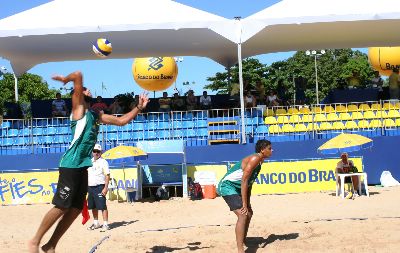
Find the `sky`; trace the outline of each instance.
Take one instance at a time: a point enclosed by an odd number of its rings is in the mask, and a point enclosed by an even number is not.
[[[84,84],[91,90],[93,95],[100,95],[104,97],[113,97],[118,94],[130,92],[138,94],[143,91],[134,81],[131,70],[133,59],[123,59],[115,60],[111,59],[109,60],[73,61],[63,62],[45,63],[37,65],[27,72],[39,75],[48,83],[50,88],[60,89],[61,85],[50,78],[55,74],[61,74],[65,75],[76,70],[81,70],[84,75]],[[225,71],[223,66],[205,57],[178,56],[183,57],[183,61],[177,63],[179,72],[176,82],[167,91],[171,96],[175,87],[183,93],[190,89],[194,90],[196,95],[201,95],[204,86],[208,84],[207,77],[215,76],[215,73]],[[244,18],[264,9],[280,1],[277,0],[177,0],[177,2],[230,19],[239,16]],[[7,17],[49,2],[49,0],[0,0],[0,19]],[[282,53],[277,53],[261,55],[256,57],[263,63],[268,65],[275,61],[284,60],[292,56],[295,52],[286,52]],[[6,67],[8,71],[12,71],[9,61],[0,57],[0,66]],[[151,96],[160,97],[163,92],[157,92]],[[217,93],[209,90],[208,90],[209,95]],[[189,82],[190,85],[183,85],[184,82]],[[66,90],[61,92],[65,94]]]

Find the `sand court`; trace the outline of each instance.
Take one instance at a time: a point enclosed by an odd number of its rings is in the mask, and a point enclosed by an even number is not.
[[[364,196],[351,200],[343,199],[334,196],[334,192],[325,192],[252,196],[252,203],[254,214],[249,231],[246,252],[397,252],[400,245],[400,234],[398,230],[400,223],[400,203],[398,199],[400,187],[387,188],[370,187],[370,199]],[[236,252],[234,232],[236,220],[235,215],[229,211],[223,199],[219,197],[213,200],[192,201],[180,198],[158,202],[136,202],[131,204],[108,201],[111,231],[103,232],[99,230],[89,231],[85,229],[91,224],[81,225],[80,217],[60,241],[57,252],[63,253],[80,252],[89,252],[100,240],[105,239],[97,247],[96,253],[111,252]],[[0,246],[3,252],[26,252],[26,241],[33,235],[46,211],[52,206],[48,204],[1,206]],[[44,243],[51,234],[47,233],[44,239]]]

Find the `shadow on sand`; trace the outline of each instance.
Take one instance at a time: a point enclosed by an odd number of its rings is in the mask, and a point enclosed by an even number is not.
[[[247,237],[246,240],[245,245],[249,248],[244,252],[248,253],[252,253],[256,252],[260,248],[264,248],[269,244],[273,243],[277,240],[293,240],[298,238],[299,237],[299,233],[291,233],[289,234],[278,235],[272,234],[267,237],[268,238],[258,237]]]
[[[202,242],[194,242],[192,243],[188,243],[187,246],[183,247],[176,248],[164,246],[154,246],[148,251],[145,252],[148,253],[161,253],[177,251],[182,250],[188,250],[193,251],[207,248],[211,248],[209,247],[200,247],[201,243]]]

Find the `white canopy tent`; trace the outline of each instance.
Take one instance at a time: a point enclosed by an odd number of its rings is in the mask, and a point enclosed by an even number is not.
[[[314,49],[358,48],[376,46],[400,46],[400,34],[398,30],[400,26],[400,5],[398,0],[284,0],[272,6],[241,20],[241,31],[239,47],[241,42],[243,58],[268,53]],[[316,81],[316,92],[318,98],[318,85]]]
[[[375,46],[400,46],[400,34],[398,30],[400,26],[400,5],[398,0],[334,0],[284,0],[276,4],[250,16],[242,20],[243,30],[241,36],[243,55],[245,57],[274,52],[282,52],[298,50],[316,49],[359,48]]]
[[[110,38],[114,49],[108,59],[159,56],[177,56],[184,55],[208,57],[225,66],[230,66],[237,62],[234,21],[168,0],[116,0],[112,2],[105,0],[56,0],[54,1],[0,20],[0,55],[10,61],[15,74],[19,75],[39,63],[61,61],[98,59],[92,52],[92,42],[101,37]],[[101,14],[96,10],[102,9]]]

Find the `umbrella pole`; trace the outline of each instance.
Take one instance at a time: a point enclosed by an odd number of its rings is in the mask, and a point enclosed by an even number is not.
[[[124,162],[122,162],[123,176],[124,183],[125,193],[126,200],[128,203],[127,190],[126,179],[124,167]]]

